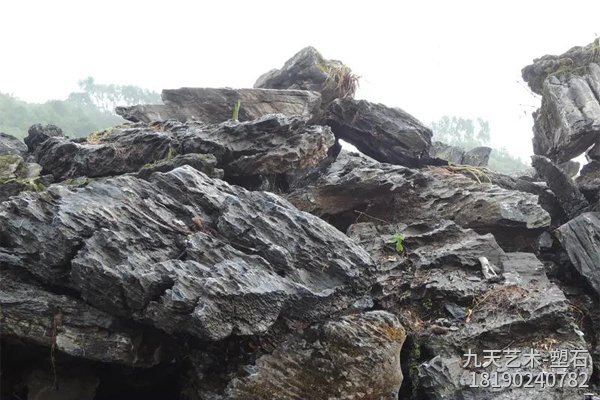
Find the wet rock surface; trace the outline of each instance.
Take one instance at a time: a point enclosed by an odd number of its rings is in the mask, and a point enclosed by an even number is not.
[[[83,139],[68,139],[57,126],[32,125],[24,144],[2,135],[0,140],[0,221],[1,397],[9,399],[171,399],[194,400],[259,399],[428,399],[580,400],[585,392],[598,392],[600,357],[599,276],[600,232],[596,148],[588,150],[589,162],[574,181],[575,163],[568,160],[595,139],[595,68],[588,58],[595,48],[592,44],[557,58],[544,57],[523,72],[534,91],[544,94],[535,129],[537,175],[510,177],[485,168],[490,149],[449,149],[442,158],[431,145],[431,131],[402,110],[353,98],[357,77],[342,62],[324,59],[314,48],[303,49],[281,68],[258,79],[257,89],[182,89],[163,92],[164,105],[141,105],[119,111],[136,121],[93,133]],[[575,373],[588,388],[513,385],[496,388],[473,385],[473,374],[506,372],[510,354],[502,350],[516,351],[522,363],[532,351],[548,358],[558,350],[580,353],[586,363],[558,371]],[[502,351],[495,363],[477,367],[464,362],[469,351],[481,358],[493,350]],[[553,371],[546,362],[509,370],[514,375]],[[341,140],[353,143],[364,155],[341,150]],[[238,122],[230,118],[239,99]],[[579,69],[565,69],[567,57]]]
[[[148,123],[173,119],[181,122],[192,121],[198,121],[206,123],[219,123],[232,119],[234,110],[239,102],[238,120],[243,121],[253,120],[268,114],[282,114],[290,117],[295,116],[310,118],[320,107],[321,101],[319,93],[302,90],[246,89],[212,88],[182,88],[176,89],[163,90],[161,95],[164,105],[139,105],[128,107],[117,107],[116,112],[124,118],[133,122],[143,122]]]

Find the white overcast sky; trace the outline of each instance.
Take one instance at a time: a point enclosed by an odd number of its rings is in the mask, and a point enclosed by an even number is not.
[[[212,1],[129,1],[1,0],[0,8],[0,91],[13,94],[24,100],[40,102],[50,99],[62,99],[75,89],[78,80],[90,75],[102,83],[133,84],[156,90],[186,86],[205,87],[251,87],[259,75],[281,64],[304,46],[313,45],[326,57],[342,60],[363,77],[358,97],[402,108],[428,124],[446,114],[489,119],[494,145],[505,146],[525,159],[531,152],[531,112],[539,102],[521,80],[520,70],[535,58],[548,53],[561,53],[573,46],[587,44],[600,34],[600,1],[363,1]]]

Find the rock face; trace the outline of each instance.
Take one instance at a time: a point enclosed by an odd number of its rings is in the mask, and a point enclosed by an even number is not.
[[[342,139],[354,145],[364,154],[378,161],[407,166],[417,166],[425,163],[428,158],[432,134],[431,130],[423,125],[416,119],[399,108],[389,108],[381,104],[376,104],[361,100],[346,98],[335,100],[330,106],[326,115],[326,124],[330,126],[337,138]]]
[[[147,123],[172,119],[182,122],[191,121],[198,121],[206,123],[220,123],[231,119],[238,100],[240,104],[238,116],[239,121],[247,121],[256,119],[268,114],[282,114],[289,117],[298,116],[309,118],[317,111],[321,103],[320,94],[304,90],[237,89],[221,88],[182,88],[180,89],[163,90],[162,95],[163,105],[139,105],[128,107],[117,107],[116,112],[124,118],[133,122],[143,122]]]
[[[361,314],[347,316],[326,323],[308,331],[301,337],[295,337],[285,342],[272,353],[258,359],[251,374],[233,380],[228,389],[228,398],[244,400],[272,399],[275,393],[278,399],[285,400],[300,399],[341,399],[394,400],[398,398],[398,392],[403,378],[400,366],[400,351],[406,335],[403,328],[392,314],[382,311],[374,311]]]
[[[27,147],[24,142],[20,140],[13,136],[4,133],[0,133],[0,156],[7,155],[16,155],[23,156],[27,151]]]
[[[506,190],[492,184],[475,182],[461,174],[450,172],[443,168],[433,168],[414,170],[399,166],[378,163],[361,156],[343,152],[316,182],[289,194],[288,198],[296,207],[323,217],[341,228],[345,228],[363,213],[386,222],[411,222],[421,220],[451,219],[462,226],[476,229],[482,232],[501,230],[511,233],[514,240],[521,234],[534,233],[550,224],[549,214],[539,206],[537,196],[527,193]]]
[[[573,218],[589,209],[589,204],[574,182],[557,166],[547,158],[542,156],[533,156],[532,160],[532,164],[538,172],[546,181],[553,192],[556,196],[561,206],[569,219]]]
[[[281,69],[274,69],[260,76],[254,85],[255,88],[283,89],[297,89],[321,92],[323,105],[325,109],[335,98],[352,97],[357,84],[358,77],[354,75],[350,69],[338,60],[326,60],[314,47],[306,47],[300,51],[287,61]]]
[[[591,146],[600,141],[600,103],[598,99],[600,91],[600,46],[597,41],[585,47],[574,48],[560,56],[545,56],[523,69],[523,77],[529,84],[532,90],[542,96],[542,106],[534,115],[534,154],[547,156],[552,160],[560,163],[565,162],[583,153]]]
[[[557,229],[556,234],[562,246],[566,251],[572,264],[594,289],[600,295],[600,213],[596,212],[591,212],[582,214]]]
[[[62,138],[50,138],[37,148],[35,154],[45,173],[52,174],[58,181],[82,176],[99,177],[135,172],[152,163],[171,158],[179,154],[210,153],[217,159],[216,167],[224,169],[227,174],[241,176],[280,174],[294,170],[314,167],[327,156],[328,151],[334,144],[334,137],[328,127],[306,125],[302,119],[289,119],[282,115],[268,115],[257,120],[239,123],[232,121],[214,125],[191,122],[181,123],[172,121],[161,123],[124,125],[88,137],[87,142],[79,143]]]
[[[431,131],[402,110],[352,99],[357,77],[341,62],[324,60],[313,48],[306,48],[279,70],[260,77],[258,85],[277,89],[184,89],[163,92],[164,106],[138,106],[120,111],[141,122],[127,123],[71,141],[56,126],[33,125],[24,145],[0,134],[0,398],[5,399],[145,399],[216,400],[319,399],[581,400],[584,390],[592,393],[600,382],[600,318],[598,314],[600,234],[600,208],[594,150],[576,183],[571,180],[573,162],[559,162],[588,140],[593,101],[583,105],[576,89],[569,92],[581,115],[568,105],[554,115],[564,119],[550,159],[538,155],[534,163],[547,184],[534,177],[515,178],[462,164],[484,165],[490,150],[483,147],[468,153],[448,149],[442,158],[431,147]],[[552,384],[532,388],[507,382],[499,388],[481,384],[485,373],[504,373],[513,354],[519,364],[508,374],[577,373],[581,388]],[[579,364],[553,371],[546,361],[524,365],[532,357],[550,358],[560,351],[579,355]],[[544,87],[561,72],[543,69],[527,76]],[[340,150],[345,139],[373,158]],[[484,366],[469,365],[468,354],[486,362],[494,350],[501,352]],[[240,100],[239,122],[229,117]],[[581,79],[588,79],[594,67],[587,65]]]
[[[559,288],[546,279],[543,266],[533,254],[517,253],[504,253],[496,243],[492,235],[481,236],[470,230],[464,230],[448,220],[431,223],[376,225],[372,222],[362,222],[351,226],[347,233],[363,246],[379,264],[378,285],[374,300],[380,307],[397,314],[411,337],[410,349],[404,351],[403,365],[412,377],[410,392],[400,394],[402,398],[453,399],[529,399],[537,397],[555,399],[580,399],[577,389],[568,389],[561,393],[552,388],[505,387],[500,390],[473,385],[472,371],[487,372],[502,371],[501,366],[509,360],[499,349],[498,366],[492,364],[486,368],[476,369],[466,365],[464,355],[470,352],[479,355],[480,360],[486,350],[510,348],[520,356],[519,362],[523,362],[528,351],[536,351],[548,356],[550,347],[568,347],[586,352],[586,344],[576,332],[567,300]],[[498,279],[485,279],[481,271],[481,256],[497,267]],[[391,241],[396,235],[402,235],[404,251],[399,253]],[[531,369],[521,368],[521,372],[540,373],[541,365]],[[542,325],[546,336],[540,338],[536,333]],[[582,368],[588,374],[590,368]]]
[[[210,178],[187,165],[165,174],[156,173],[147,181],[128,176],[93,182],[81,189],[54,185],[42,194],[29,194],[2,204],[0,209],[1,235],[4,245],[0,250],[0,262],[26,269],[44,282],[76,290],[86,302],[103,311],[149,324],[169,332],[185,332],[202,339],[219,340],[231,335],[250,335],[266,332],[279,317],[308,321],[339,311],[364,295],[369,286],[371,259],[332,227],[310,215],[297,211],[286,202],[271,194],[247,191]]]
[[[460,147],[448,145],[442,142],[435,141],[430,149],[429,154],[431,158],[438,158],[454,164],[478,166],[487,166],[492,149],[484,146],[474,148],[470,150],[466,151]]]

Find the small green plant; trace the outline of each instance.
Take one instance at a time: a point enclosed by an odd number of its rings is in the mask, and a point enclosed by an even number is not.
[[[235,105],[233,109],[232,116],[232,120],[235,121],[239,121],[239,112],[241,104],[241,102],[242,101],[238,100]]]
[[[398,254],[400,254],[404,253],[405,249],[404,243],[405,237],[401,234],[395,234],[392,238],[392,242],[395,246],[395,249]]]

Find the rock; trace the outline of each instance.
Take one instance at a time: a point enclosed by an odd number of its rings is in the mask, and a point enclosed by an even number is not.
[[[27,147],[22,140],[10,135],[4,133],[0,133],[0,156],[11,155],[24,156],[27,152]]]
[[[590,204],[598,203],[600,200],[600,161],[591,161],[582,168],[580,176],[576,180],[577,185],[582,194],[584,195]]]
[[[364,154],[378,161],[412,167],[422,165],[428,160],[432,134],[431,130],[423,125],[416,119],[399,108],[390,108],[380,104],[371,103],[364,100],[345,99],[336,99],[328,108],[324,123],[331,127],[336,137],[354,145]]]
[[[292,191],[287,197],[298,208],[321,216],[343,230],[365,213],[365,218],[391,223],[396,222],[408,223],[423,220],[451,219],[463,227],[473,228],[480,232],[502,232],[509,248],[527,243],[521,236],[527,236],[533,241],[550,222],[549,214],[537,204],[538,197],[528,193],[506,190],[488,183],[478,183],[458,173],[453,173],[444,168],[433,168],[417,170],[381,163],[343,151],[337,159],[320,178],[304,187]]]
[[[480,166],[487,166],[492,149],[484,146],[474,148],[468,151],[465,150],[457,146],[448,145],[442,142],[435,141],[430,149],[429,154],[430,158],[438,158],[454,164]]]
[[[523,69],[523,78],[527,81],[534,92],[542,95],[542,106],[534,115],[534,154],[548,157],[555,162],[562,163],[571,160],[584,152],[591,146],[600,140],[600,104],[598,98],[600,91],[600,57],[598,51],[598,41],[584,47],[577,47],[560,56],[546,56],[534,61],[534,64]]]
[[[210,177],[221,179],[223,178],[223,170],[216,168],[217,160],[212,154],[205,154],[189,153],[191,154],[178,155],[170,159],[163,159],[146,165],[140,169],[138,176],[142,178],[147,178],[155,172],[167,172],[179,167],[186,165],[188,165],[206,174]]]
[[[556,230],[555,234],[568,255],[570,260],[573,265],[597,293],[600,294],[600,213],[596,212],[590,212],[582,214],[563,225]]]
[[[142,326],[125,328],[125,322],[104,312],[97,310],[80,300],[66,295],[56,294],[48,291],[24,271],[2,267],[0,285],[0,304],[2,311],[0,330],[3,338],[16,338],[47,347],[66,354],[84,359],[141,367],[149,367],[169,359],[169,344],[164,334]],[[9,263],[19,256],[2,253],[3,264]]]
[[[545,180],[552,191],[569,219],[573,218],[589,209],[589,204],[583,195],[572,180],[558,167],[547,158],[542,156],[532,156],[532,165]]]
[[[125,125],[92,135],[83,143],[77,143],[61,138],[53,138],[46,141],[37,149],[35,154],[45,173],[51,173],[58,181],[82,176],[98,177],[115,175],[138,171],[143,167],[161,160],[168,161],[177,155],[195,153],[212,153],[217,161],[216,166],[232,176],[273,175],[314,167],[327,157],[328,150],[334,145],[334,138],[328,127],[306,125],[302,119],[293,118],[289,119],[282,115],[269,115],[253,121],[241,122],[229,121],[215,126],[195,122],[183,123],[172,121],[149,124],[140,123]],[[170,163],[162,163],[162,169]]]
[[[36,178],[20,178],[0,179],[0,202],[8,199],[24,191],[32,191],[39,192],[44,190],[48,184],[52,182],[51,177],[40,177]]]
[[[35,124],[30,127],[28,131],[28,136],[24,140],[24,141],[28,148],[29,152],[34,152],[38,146],[44,142],[49,138],[54,137],[64,137],[62,130],[58,127],[50,124],[43,127],[41,124]]]
[[[580,168],[580,163],[576,161],[572,160],[565,162],[558,165],[558,169],[559,167],[565,174],[567,176],[570,178],[574,178],[579,172]]]
[[[56,371],[56,375],[50,371],[37,369],[31,372],[27,378],[28,400],[93,400],[96,394],[96,390],[100,382],[98,378],[91,370],[79,367],[72,367],[68,369],[61,369]]]
[[[542,263],[531,253],[504,253],[491,235],[479,235],[472,230],[464,229],[449,221],[441,221],[408,224],[376,224],[372,222],[363,222],[352,225],[347,234],[365,248],[378,263],[378,284],[373,293],[375,302],[382,308],[397,315],[409,334],[408,349],[403,350],[403,366],[412,376],[410,391],[401,393],[400,397],[417,394],[423,398],[440,399],[532,399],[532,389],[517,387],[494,390],[483,387],[469,387],[472,369],[463,367],[466,355],[470,350],[482,359],[485,350],[516,349],[524,355],[532,348],[546,355],[554,348],[570,348],[586,352],[585,341],[577,334],[569,303],[559,288],[547,279]],[[501,282],[484,281],[480,269],[479,260],[482,256],[500,268],[503,278]],[[563,393],[560,388],[549,387],[541,389],[544,398],[576,400],[577,390],[568,389]],[[405,250],[401,255],[389,243],[394,235],[402,235]],[[474,369],[480,372],[492,372],[497,369],[492,365],[484,370]],[[507,358],[503,354],[498,363],[505,363]],[[540,368],[520,372],[539,372]],[[589,372],[590,362],[587,368],[582,368],[582,372]]]
[[[116,112],[124,118],[134,122],[147,122],[162,121],[173,119],[183,122],[195,120],[207,123],[220,123],[232,119],[233,110],[239,100],[240,104],[238,117],[240,121],[254,120],[269,114],[282,114],[289,117],[298,116],[308,119],[317,111],[321,103],[319,93],[302,90],[243,89],[215,88],[182,88],[180,89],[163,90],[162,98],[164,105],[143,105],[128,107],[117,107]]]
[[[307,90],[321,93],[323,110],[336,98],[352,97],[358,85],[358,76],[352,73],[351,69],[338,60],[327,60],[314,48],[309,46],[301,50],[285,63],[281,70],[274,69],[260,76],[254,85],[255,88]]]
[[[281,400],[304,399],[383,399],[396,400],[403,377],[400,367],[400,351],[405,338],[405,331],[395,316],[383,311],[373,311],[360,314],[346,316],[327,322],[285,342],[271,354],[260,357],[251,368],[252,373],[232,380],[227,390],[227,399],[264,400],[276,398]]]
[[[209,177],[189,166],[183,166],[166,173],[155,173],[145,181],[130,175],[92,181],[85,187],[53,185],[41,193],[26,193],[0,204],[0,263],[26,269],[46,284],[69,288],[89,304],[112,315],[130,319],[173,333],[187,333],[198,338],[213,341],[233,336],[265,334],[278,319],[298,320],[310,323],[349,308],[369,290],[372,282],[373,263],[369,256],[339,231],[315,217],[294,209],[289,203],[270,193],[250,192]]]
[[[0,158],[0,179],[12,179],[21,176],[21,171],[24,166],[24,161],[22,157],[17,155],[2,155]]]

